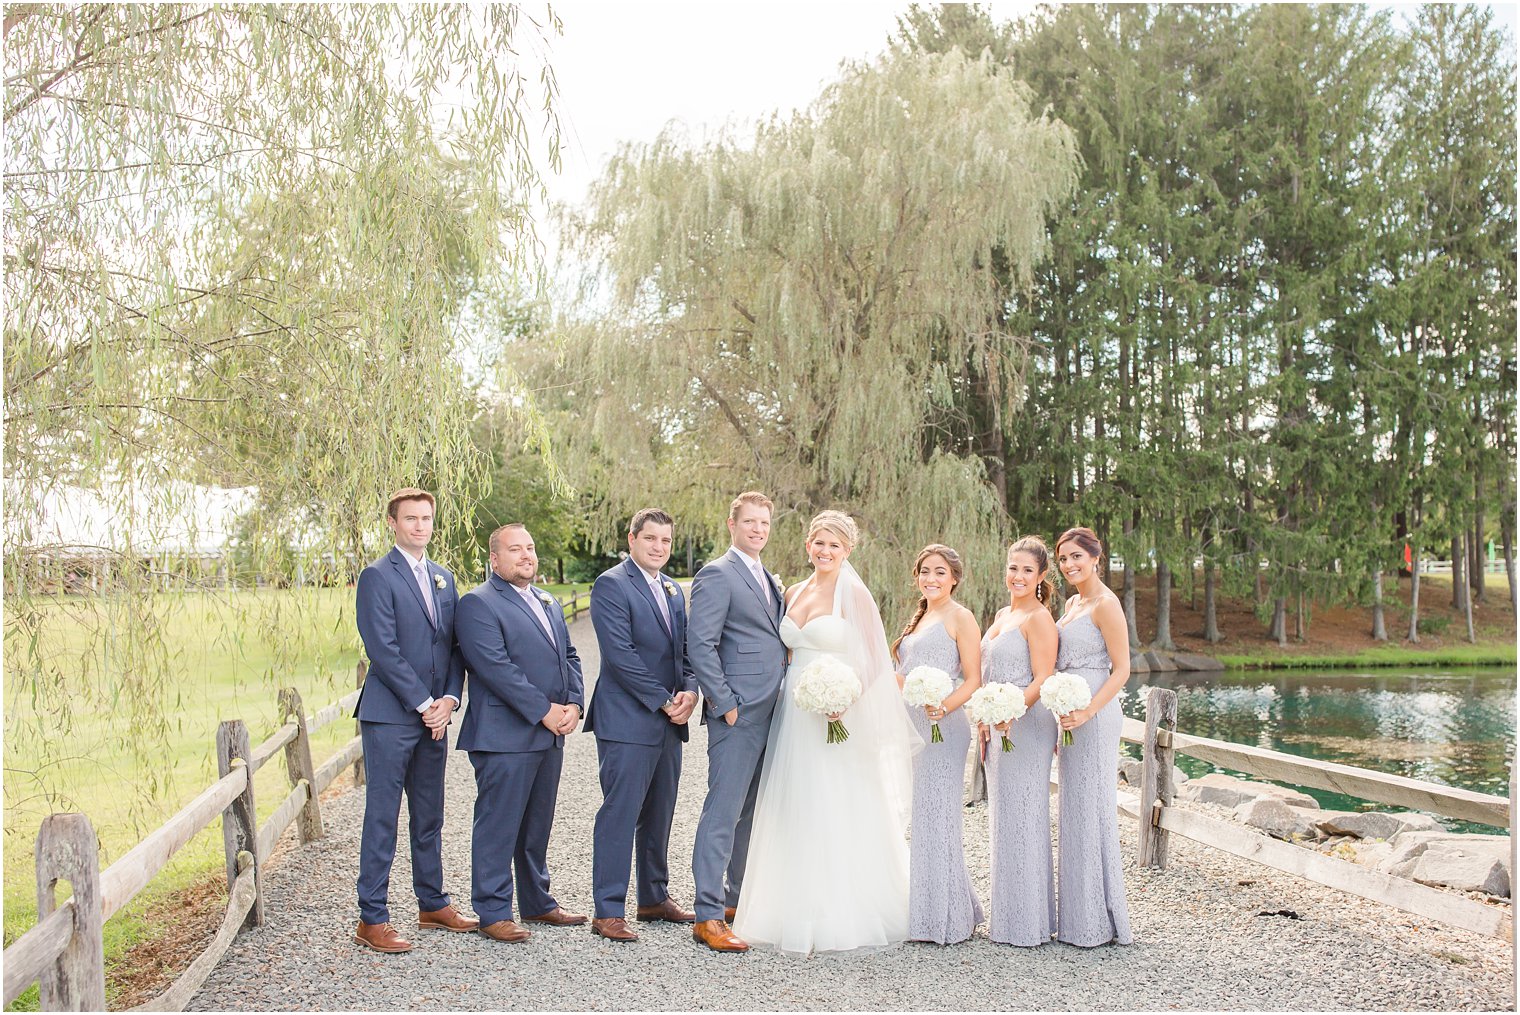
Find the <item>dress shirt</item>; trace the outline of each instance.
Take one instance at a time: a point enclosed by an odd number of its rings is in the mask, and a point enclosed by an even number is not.
[[[436,603],[434,599],[431,579],[428,573],[425,554],[415,557],[398,544],[396,548],[401,552],[418,584],[431,619],[436,623]],[[424,713],[436,702],[431,695],[415,709],[419,714]],[[453,699],[456,709],[461,701],[457,696],[450,694],[444,696]]]

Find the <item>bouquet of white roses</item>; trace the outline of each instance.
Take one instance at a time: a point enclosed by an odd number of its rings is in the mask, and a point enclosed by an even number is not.
[[[928,666],[917,666],[905,676],[902,692],[903,699],[907,705],[915,707],[939,706],[954,690],[951,678],[944,670]],[[938,722],[932,722],[931,727],[931,742],[939,743],[944,741]]]
[[[862,693],[862,683],[852,668],[836,659],[826,657],[809,664],[799,673],[793,692],[794,701],[798,707],[807,712],[827,716],[841,713],[853,705]],[[840,719],[829,719],[827,741],[831,744],[845,741],[850,734]]]
[[[1023,716],[1027,709],[1023,688],[1007,683],[995,682],[982,685],[972,695],[966,707],[971,718],[978,723],[993,726],[1013,721]],[[1013,744],[1005,731],[1001,736],[1002,752],[1010,752]]]
[[[1062,717],[1078,709],[1087,707],[1091,702],[1091,691],[1087,681],[1078,675],[1058,670],[1045,679],[1041,687],[1040,694],[1041,703],[1056,716]],[[1063,729],[1060,742],[1064,747],[1073,744],[1072,731]]]

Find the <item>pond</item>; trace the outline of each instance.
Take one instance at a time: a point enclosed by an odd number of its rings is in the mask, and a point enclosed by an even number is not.
[[[1126,714],[1143,720],[1146,695],[1151,686],[1172,688],[1178,695],[1179,731],[1508,797],[1509,761],[1515,737],[1516,671],[1511,668],[1428,667],[1404,669],[1293,671],[1238,671],[1137,675],[1127,684],[1123,707]],[[1310,787],[1301,787],[1329,810],[1400,810]],[[1203,761],[1179,755],[1178,765],[1192,777],[1219,769]],[[1441,818],[1453,830],[1494,832],[1485,826]],[[1130,755],[1138,757],[1137,747],[1125,744]]]

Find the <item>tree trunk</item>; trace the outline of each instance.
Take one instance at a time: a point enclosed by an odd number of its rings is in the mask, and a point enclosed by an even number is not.
[[[1420,551],[1416,548],[1412,548],[1411,575],[1411,593],[1409,623],[1407,639],[1410,643],[1419,643],[1418,626],[1420,574]]]
[[[1476,477],[1476,493],[1473,525],[1469,538],[1468,569],[1470,595],[1476,597],[1476,602],[1484,602],[1486,587],[1486,570],[1483,539],[1485,524],[1482,473]]]
[[[1156,634],[1153,644],[1154,648],[1171,651],[1176,649],[1171,633],[1170,601],[1171,597],[1172,577],[1170,567],[1164,562],[1158,562],[1156,573],[1156,607],[1157,611]]]
[[[1388,638],[1385,621],[1382,591],[1382,573],[1380,568],[1373,572],[1372,636],[1375,641],[1386,642]]]
[[[1306,595],[1301,589],[1297,595],[1297,606],[1295,614],[1295,640],[1302,643],[1307,641],[1309,620],[1306,603]]]
[[[1501,535],[1507,580],[1512,607],[1517,603],[1516,572],[1513,525],[1515,516],[1512,504],[1509,509],[1505,512],[1501,526]]]
[[[1451,559],[1452,605],[1453,610],[1460,611],[1464,609],[1464,604],[1467,597],[1467,584],[1465,574],[1465,556],[1462,537],[1459,530],[1452,538],[1450,555]]]
[[[1469,643],[1476,644],[1473,614],[1473,595],[1471,589],[1464,585],[1463,606],[1467,638]],[[1470,534],[1464,533],[1463,542],[1468,542],[1471,538]],[[1467,547],[1463,546],[1464,556],[1467,556]]]
[[[1274,606],[1271,627],[1271,635],[1275,640],[1279,647],[1286,647],[1287,643],[1286,624],[1286,597],[1279,596],[1274,599]]]
[[[1205,557],[1204,568],[1204,637],[1206,642],[1213,644],[1220,642],[1222,637],[1218,629],[1216,596],[1217,574],[1213,561]]]
[[[1136,616],[1136,586],[1133,553],[1127,553],[1125,559],[1125,580],[1122,603],[1126,619],[1128,636],[1131,649],[1136,651],[1140,649]],[[1123,531],[1126,537],[1131,536],[1135,526],[1135,520],[1132,516],[1124,522]]]

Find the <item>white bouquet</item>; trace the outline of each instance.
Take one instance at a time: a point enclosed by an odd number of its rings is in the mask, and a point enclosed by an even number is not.
[[[809,664],[799,673],[793,692],[794,701],[798,707],[807,712],[827,716],[840,714],[853,705],[862,693],[862,684],[854,670],[839,660],[826,657]],[[846,741],[849,733],[840,719],[829,719],[827,740],[830,744]]]
[[[1078,675],[1058,670],[1045,679],[1041,687],[1040,699],[1047,709],[1058,717],[1063,717],[1076,710],[1087,707],[1091,702],[1091,690],[1086,680]],[[1060,742],[1064,747],[1073,744],[1072,731],[1063,729]]]
[[[944,670],[929,666],[917,666],[906,675],[901,693],[906,704],[913,707],[938,706],[955,690],[950,675]],[[931,742],[938,743],[943,742],[943,736],[937,721],[931,724]]]
[[[1009,683],[994,682],[982,685],[972,695],[967,704],[967,712],[976,723],[995,726],[1016,720],[1024,715],[1027,709],[1023,688]],[[1001,736],[1002,751],[1010,752],[1013,744],[1005,731]]]

